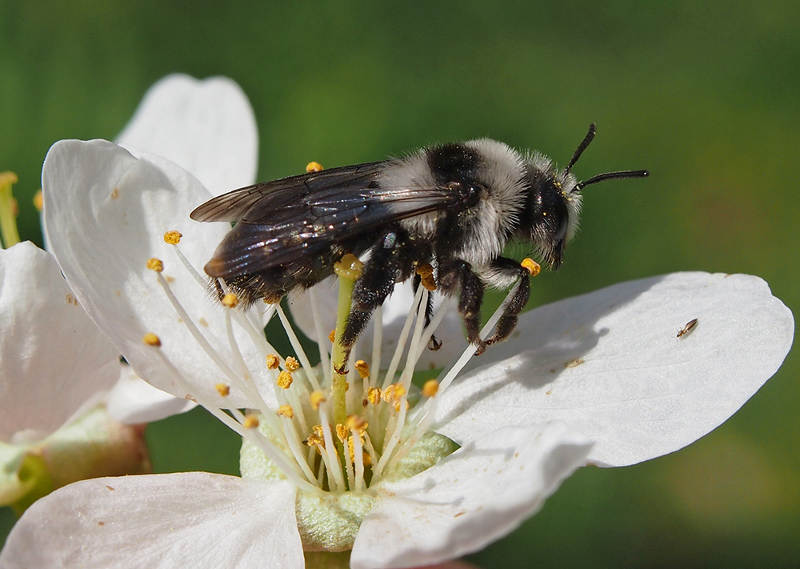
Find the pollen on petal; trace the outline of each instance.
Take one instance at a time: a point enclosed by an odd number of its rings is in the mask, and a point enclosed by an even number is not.
[[[182,235],[181,233],[175,230],[171,230],[164,233],[164,241],[169,244],[176,245],[181,241]]]
[[[309,396],[310,404],[314,410],[318,410],[321,403],[326,402],[326,395],[321,391],[313,391]]]
[[[293,372],[299,369],[301,366],[299,362],[296,358],[290,356],[285,359],[285,367],[289,372]]]
[[[526,258],[519,264],[529,272],[530,276],[535,277],[540,273],[541,269],[539,264],[530,258]]]
[[[221,303],[225,306],[229,308],[234,308],[238,305],[239,301],[238,296],[233,293],[227,293],[222,297]]]
[[[350,280],[355,280],[359,278],[363,271],[363,263],[354,255],[350,253],[346,253],[340,260],[334,264],[334,270],[337,276]]]
[[[278,356],[274,354],[268,354],[266,357],[266,364],[267,368],[273,370],[279,367],[280,360]]]
[[[426,397],[430,398],[435,396],[437,394],[439,387],[439,382],[435,379],[431,379],[426,381],[422,389],[422,394]]]
[[[142,341],[146,344],[152,346],[157,347],[161,347],[161,340],[156,334],[152,333],[146,333],[143,337]]]
[[[370,370],[369,366],[366,361],[362,360],[357,360],[355,363],[355,368],[361,378],[364,379],[368,378],[370,374]]]
[[[319,163],[315,161],[312,161],[307,164],[305,169],[307,173],[318,172],[324,170],[323,166]]]
[[[159,259],[154,257],[149,259],[146,264],[148,269],[157,272],[162,272],[164,268],[163,261]]]
[[[288,371],[283,370],[279,374],[277,380],[277,385],[283,389],[289,389],[293,382],[292,374]]]
[[[216,383],[215,388],[219,394],[223,397],[227,397],[230,393],[230,386],[224,383]]]
[[[250,429],[257,428],[260,424],[257,416],[250,414],[251,415],[246,415],[242,424],[245,429]]]
[[[293,409],[290,405],[286,404],[280,406],[277,411],[277,414],[280,416],[286,417],[290,419],[293,418],[294,414]]]

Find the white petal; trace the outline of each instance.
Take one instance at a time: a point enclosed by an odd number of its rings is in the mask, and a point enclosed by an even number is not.
[[[540,425],[532,428],[502,428],[466,445],[433,467],[411,478],[381,485],[378,503],[359,529],[351,556],[352,569],[380,569],[432,564],[475,551],[510,532],[538,509],[568,475],[584,462],[591,445],[582,438],[571,433],[562,425]]]
[[[108,413],[119,422],[126,424],[139,424],[153,422],[174,415],[180,414],[190,410],[197,406],[194,402],[181,398],[176,397],[153,386],[138,377],[130,366],[121,366],[120,376],[117,382],[107,395],[106,402]]]
[[[434,314],[439,310],[448,310],[435,335],[442,342],[442,346],[438,351],[424,350],[417,365],[417,369],[438,369],[444,367],[460,354],[466,346],[466,342],[455,299],[435,295]],[[392,294],[382,305],[382,320],[383,326],[381,348],[383,368],[387,367],[397,345],[397,341],[408,313],[411,309],[414,296],[412,283],[411,279],[396,285]],[[335,326],[338,295],[338,280],[333,276],[321,282],[312,289],[315,296],[321,319],[321,329],[326,336]],[[315,331],[309,291],[299,289],[289,294],[289,306],[296,325],[312,340],[317,340]],[[365,358],[368,362],[372,351],[372,343],[375,323],[371,319],[359,340],[356,350],[356,357]]]
[[[149,258],[156,257],[164,261],[164,276],[191,320],[234,370],[238,372],[225,331],[225,310],[210,291],[201,268],[229,228],[228,223],[198,223],[187,218],[192,205],[210,195],[197,180],[173,164],[157,157],[136,159],[124,149],[106,141],[61,141],[53,146],[47,155],[43,171],[45,229],[53,251],[70,285],[83,306],[124,356],[138,375],[157,387],[182,398],[187,390],[160,358],[159,349],[144,344],[142,338],[147,333],[155,333],[162,341],[161,353],[167,357],[191,386],[191,395],[220,405],[242,406],[245,402],[240,390],[232,388],[230,398],[222,400],[213,387],[219,382],[231,381],[194,339],[157,280],[157,274],[145,267]],[[260,350],[238,326],[234,326],[243,355],[251,370],[266,372]],[[164,232],[175,229],[184,235],[179,247],[194,268],[199,281],[181,264],[174,248],[163,240]]]
[[[53,257],[28,241],[0,251],[0,398],[3,408],[0,414],[0,440],[8,440],[15,431],[34,430],[45,435],[59,427],[96,393],[110,388],[116,379],[118,363],[117,352],[88,317],[68,288]]]
[[[101,567],[105,569],[172,569],[177,567],[212,568],[228,567],[246,569],[261,567],[302,568],[304,564],[300,537],[296,527],[294,508],[295,491],[289,483],[280,481],[264,482],[247,481],[236,477],[205,473],[179,473],[158,475],[92,479],[69,485],[36,502],[15,525],[0,556],[0,567],[7,569],[39,567]]]
[[[142,152],[167,158],[192,174],[214,194],[251,184],[256,176],[258,139],[254,115],[248,99],[236,83],[224,77],[214,77],[200,81],[186,75],[174,74],[161,79],[148,90],[130,122],[115,141],[138,154]]]
[[[772,295],[764,280],[752,276],[697,273],[681,273],[628,282],[536,309],[522,316],[518,331],[505,343],[491,347],[485,354],[496,362],[462,376],[438,401],[439,430],[459,442],[474,433],[489,430],[498,423],[524,425],[536,421],[562,421],[596,442],[589,461],[600,465],[617,466],[632,464],[678,450],[714,429],[739,409],[780,366],[792,343],[793,319],[790,311]],[[698,318],[695,330],[681,338],[675,337],[688,321]]]

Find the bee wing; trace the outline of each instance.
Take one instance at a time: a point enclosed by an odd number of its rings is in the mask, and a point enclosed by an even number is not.
[[[247,211],[269,194],[275,192],[274,200],[280,201],[281,197],[296,201],[299,196],[346,183],[354,183],[360,180],[365,180],[367,185],[381,170],[388,161],[375,162],[334,168],[317,172],[306,173],[237,189],[209,200],[192,211],[190,215],[191,219],[198,221],[223,221],[232,222],[241,220]]]
[[[464,198],[459,190],[449,187],[415,187],[393,188],[369,187],[380,168],[370,175],[364,177],[360,171],[350,178],[339,177],[334,185],[313,183],[271,189],[262,193],[257,199],[248,198],[250,204],[235,226],[220,244],[205,269],[210,276],[225,278],[265,270],[294,260],[301,255],[315,255],[327,250],[335,243],[371,232],[395,221],[446,208]]]

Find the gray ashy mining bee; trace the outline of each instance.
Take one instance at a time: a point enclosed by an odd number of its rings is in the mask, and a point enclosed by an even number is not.
[[[262,298],[274,303],[295,287],[309,288],[333,273],[333,265],[346,253],[371,253],[353,293],[353,301],[342,343],[351,347],[375,310],[391,292],[395,283],[408,279],[422,263],[434,265],[436,290],[446,295],[459,295],[459,309],[465,322],[468,338],[482,352],[486,345],[505,339],[516,327],[517,317],[529,298],[528,271],[516,261],[502,256],[504,247],[512,238],[532,243],[543,261],[556,270],[562,262],[566,243],[577,229],[583,187],[608,179],[648,176],[647,170],[618,171],[599,174],[581,182],[570,171],[597,132],[593,123],[564,170],[558,170],[550,159],[539,153],[523,154],[496,140],[482,139],[426,147],[406,157],[306,173],[235,190],[206,202],[190,213],[193,220],[236,222],[204,268],[209,277],[221,280],[247,302]],[[479,337],[479,313],[485,286],[507,288],[519,279],[520,284],[501,317],[492,336],[484,342]],[[430,297],[426,316],[429,320],[432,308]]]

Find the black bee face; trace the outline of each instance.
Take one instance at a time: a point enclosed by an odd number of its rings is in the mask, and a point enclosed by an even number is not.
[[[527,202],[527,227],[530,233],[530,240],[536,248],[542,261],[550,265],[552,269],[557,269],[562,262],[566,243],[575,230],[580,204],[580,195],[568,193],[576,182],[570,174],[558,172],[547,164],[545,168],[541,163],[528,169],[529,196]]]

